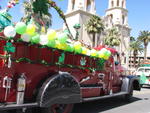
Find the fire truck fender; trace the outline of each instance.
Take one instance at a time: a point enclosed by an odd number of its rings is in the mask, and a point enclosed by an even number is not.
[[[60,73],[49,78],[45,81],[40,89],[40,90],[37,97],[37,101],[40,107],[49,107],[54,104],[69,104],[82,102],[81,101],[80,86],[76,79],[73,76],[66,72],[60,72]]]
[[[122,91],[129,92],[132,90],[136,90],[140,91],[141,89],[140,82],[139,78],[133,75],[129,75],[123,78]]]

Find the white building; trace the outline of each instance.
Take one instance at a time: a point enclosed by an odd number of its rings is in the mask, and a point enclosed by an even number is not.
[[[109,0],[108,8],[106,11],[105,15],[102,17],[104,22],[107,27],[107,29],[113,27],[111,26],[116,26],[118,29],[120,33],[121,44],[120,45],[117,49],[122,57],[122,63],[127,65],[126,66],[128,67],[128,60],[129,53],[128,49],[129,49],[130,29],[131,30],[128,24],[128,11],[126,8],[126,0]],[[76,24],[80,24],[81,26],[81,28],[79,30],[79,40],[83,40],[85,44],[91,45],[92,43],[92,37],[87,33],[85,29],[85,25],[92,15],[97,15],[96,13],[96,9],[95,0],[68,0],[68,8],[65,16],[68,24],[73,35],[75,38],[76,33],[75,29],[72,27]],[[97,34],[95,44],[98,45],[99,45],[98,38],[102,39],[104,37],[99,35],[101,34]],[[103,34],[105,34],[104,32]]]

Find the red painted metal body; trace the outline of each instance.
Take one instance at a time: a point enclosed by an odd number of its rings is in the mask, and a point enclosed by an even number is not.
[[[77,68],[62,67],[54,64],[59,61],[58,60],[59,57],[63,51],[54,50],[46,48],[40,48],[34,45],[35,46],[28,46],[24,43],[15,43],[16,51],[16,52],[12,54],[12,58],[15,59],[23,58],[27,58],[33,61],[34,61],[33,64],[26,62],[19,62],[21,63],[12,62],[12,66],[11,68],[7,68],[6,64],[4,67],[4,60],[0,58],[0,64],[1,68],[0,73],[0,102],[16,102],[17,84],[18,75],[25,73],[25,74],[27,78],[27,84],[25,92],[25,99],[30,100],[33,98],[35,91],[39,85],[44,79],[48,77],[56,74],[60,71],[64,72],[68,72],[72,75],[74,76],[81,86],[81,90],[81,93],[83,97],[93,97],[106,95],[110,94],[111,89],[113,93],[120,92],[121,90],[121,84],[122,84],[120,68],[116,70],[113,57],[110,58],[105,64],[104,69],[99,71],[91,72],[90,71],[85,69],[85,70]],[[70,64],[76,66],[80,66],[80,60],[83,55],[75,55],[72,53],[66,52],[65,55],[66,56],[64,64]],[[5,93],[5,89],[2,87],[3,79],[6,75],[10,76],[12,79],[12,87],[8,96],[7,100],[4,100]],[[85,66],[83,67],[88,67],[97,68],[97,67],[96,63],[98,59],[91,58],[87,56],[83,56],[85,57],[87,62]],[[43,60],[47,62],[53,64],[50,66],[46,66],[36,62],[41,60]],[[4,42],[1,42],[0,54],[4,54],[3,50]],[[105,75],[103,79],[100,79],[99,74],[103,74]],[[86,88],[82,86],[83,86],[86,85]]]

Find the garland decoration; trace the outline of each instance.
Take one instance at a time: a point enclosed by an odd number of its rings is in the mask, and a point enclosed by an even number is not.
[[[6,53],[12,53],[10,52],[14,53],[15,52],[15,48],[12,44],[11,42],[7,42],[6,45],[5,47],[4,45],[4,51],[8,52]]]
[[[65,60],[65,53],[62,53],[60,57],[59,56],[59,60],[58,63],[61,64],[62,63],[63,64]]]

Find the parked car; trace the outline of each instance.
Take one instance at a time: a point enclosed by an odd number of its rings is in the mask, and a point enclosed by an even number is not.
[[[140,77],[140,84],[143,85],[150,85],[150,67],[139,67],[136,72],[136,75]]]

